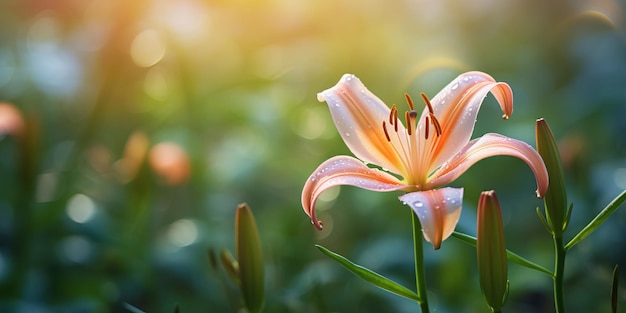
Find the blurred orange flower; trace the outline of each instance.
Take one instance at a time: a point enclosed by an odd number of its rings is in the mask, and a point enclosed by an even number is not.
[[[187,152],[178,144],[170,142],[162,142],[152,147],[149,154],[149,163],[153,170],[162,177],[168,185],[179,185],[187,181],[190,175],[190,167],[191,167]]]
[[[25,130],[25,122],[23,117],[21,113],[14,105],[7,103],[0,103],[0,136],[4,136],[8,134],[16,137],[20,137],[24,134]]]

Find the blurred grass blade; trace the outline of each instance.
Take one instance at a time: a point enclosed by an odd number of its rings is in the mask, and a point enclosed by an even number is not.
[[[542,272],[552,277],[554,276],[553,273],[544,267],[524,258],[513,252],[507,249],[506,251],[507,255],[507,259],[520,265],[528,268]],[[462,233],[455,231],[451,235],[458,239],[459,239],[475,247],[476,245],[476,238],[472,236]]]
[[[239,265],[239,275],[242,293],[246,307],[252,313],[260,312],[264,304],[264,272],[263,261],[261,251],[261,245],[254,216],[247,204],[243,203],[237,207],[235,222],[235,238],[237,258]]]
[[[612,287],[611,292],[611,303],[612,313],[617,313],[617,304],[619,281],[619,268],[617,264],[614,268],[613,275]]]
[[[240,274],[239,265],[238,261],[234,258],[229,250],[222,248],[220,255],[220,260],[223,267],[227,273],[229,278],[236,284],[239,285],[240,283]]]
[[[353,263],[344,257],[329,250],[319,245],[315,246],[323,253],[337,262],[356,275],[370,283],[382,289],[400,296],[420,302],[420,300],[416,293],[403,286],[396,283],[381,275],[359,265]]]
[[[124,308],[130,312],[135,313],[145,313],[145,312],[128,303],[125,302],[124,304]]]
[[[626,199],[626,190],[625,190],[620,194],[604,208],[601,212],[570,241],[565,247],[566,251],[588,236],[607,220],[610,216]]]

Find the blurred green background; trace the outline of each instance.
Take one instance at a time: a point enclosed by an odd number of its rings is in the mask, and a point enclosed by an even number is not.
[[[234,249],[234,214],[237,203],[248,202],[257,219],[266,265],[266,312],[418,312],[417,304],[371,287],[322,255],[313,245],[318,243],[411,288],[414,284],[410,211],[392,194],[380,194],[345,186],[325,192],[318,204],[318,215],[327,227],[318,232],[301,209],[300,194],[305,180],[321,162],[334,155],[350,153],[337,134],[326,105],[316,101],[316,93],[334,85],[344,73],[357,74],[370,90],[390,105],[403,102],[404,91],[416,97],[423,91],[431,97],[454,77],[467,70],[481,70],[513,87],[516,108],[510,120],[504,122],[494,99],[489,95],[479,116],[474,136],[495,131],[534,144],[534,119],[544,116],[561,144],[570,198],[575,204],[567,241],[626,186],[626,47],[624,1],[602,0],[415,1],[163,0],[23,0],[1,0],[0,5],[0,103],[0,216],[0,312],[129,312],[129,305],[146,312],[172,312],[177,304],[182,312],[230,312],[238,310],[235,286],[209,264],[208,250]],[[495,189],[502,204],[508,248],[552,269],[552,241],[534,212],[543,203],[535,197],[534,177],[524,163],[508,156],[481,161],[451,185],[465,187],[464,210],[457,230],[475,234],[476,203],[481,190]],[[611,274],[614,265],[626,266],[626,211],[620,209],[604,226],[568,253],[565,283],[565,306],[572,312],[608,311]],[[438,312],[487,312],[478,284],[473,248],[451,237],[437,252],[426,246],[426,268],[431,307]],[[511,288],[506,312],[553,312],[551,278],[511,263],[509,269]],[[619,288],[620,306],[626,306],[626,290]]]

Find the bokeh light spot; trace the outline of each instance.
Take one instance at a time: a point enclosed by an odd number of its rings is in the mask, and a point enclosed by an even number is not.
[[[329,115],[326,108],[322,106],[320,106],[323,110],[312,108],[305,108],[298,117],[291,120],[293,121],[291,125],[292,130],[301,137],[310,140],[316,139],[324,135],[328,128]]]
[[[621,189],[626,189],[626,168],[617,168],[614,174],[614,180],[616,185]]]
[[[188,246],[192,244],[197,240],[198,236],[198,230],[195,224],[192,220],[186,219],[180,219],[171,224],[168,229],[167,233],[167,237],[170,242],[175,245],[179,247],[183,247]]]
[[[78,223],[85,223],[92,219],[96,212],[96,206],[93,200],[89,197],[83,194],[77,194],[72,196],[68,202],[66,209],[66,212],[69,218]]]
[[[187,181],[190,175],[191,167],[190,161],[188,156],[186,150],[177,144],[172,142],[162,142],[151,148],[149,155],[149,162],[153,170],[163,178],[164,178],[165,182],[171,185],[178,185]]]
[[[62,257],[66,260],[75,263],[83,263],[88,260],[92,253],[92,244],[86,239],[82,236],[70,236],[62,241],[60,245],[59,252]]]
[[[162,69],[158,67],[154,67],[149,70],[144,80],[144,89],[147,95],[148,95],[156,100],[160,100],[161,101],[166,100],[169,93],[169,84],[166,73]]]
[[[150,67],[157,63],[164,57],[166,49],[165,45],[157,31],[153,30],[145,30],[136,36],[131,45],[131,49],[130,51],[131,57],[135,64],[141,67]]]

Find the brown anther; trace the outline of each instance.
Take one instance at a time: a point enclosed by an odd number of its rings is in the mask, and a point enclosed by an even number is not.
[[[398,130],[398,126],[399,122],[398,117],[398,111],[395,105],[394,104],[393,109],[394,129],[397,134]]]
[[[405,116],[407,131],[408,135],[411,136],[412,134],[412,127],[413,129],[411,122],[412,121],[411,118],[409,111],[407,111],[405,112]]]
[[[410,110],[414,110],[414,104],[412,99],[408,93],[406,93],[404,94],[408,105],[410,109]]]
[[[430,115],[427,115],[425,118],[425,139],[428,139],[429,137],[429,119]]]
[[[421,93],[421,95],[427,107],[429,112],[427,117],[426,118],[426,129],[425,136],[427,140],[428,138],[428,133],[429,117],[435,129],[436,135],[439,136],[442,134],[442,128],[439,122],[434,113],[434,110],[432,105],[425,93]]]
[[[442,134],[442,128],[438,120],[435,116],[434,114],[431,114],[433,126],[435,127],[436,135],[439,136]]]
[[[395,120],[394,117],[394,111],[398,111],[397,110],[395,103],[394,105],[392,105],[389,116],[389,123],[392,125],[394,125]]]
[[[430,114],[434,114],[434,110],[430,101],[426,95],[426,94],[422,92],[421,95],[421,96],[423,99],[428,108],[428,110]]]
[[[391,140],[387,130],[386,123],[384,120],[382,123],[382,128],[383,126],[384,133],[388,142],[391,142]]]

